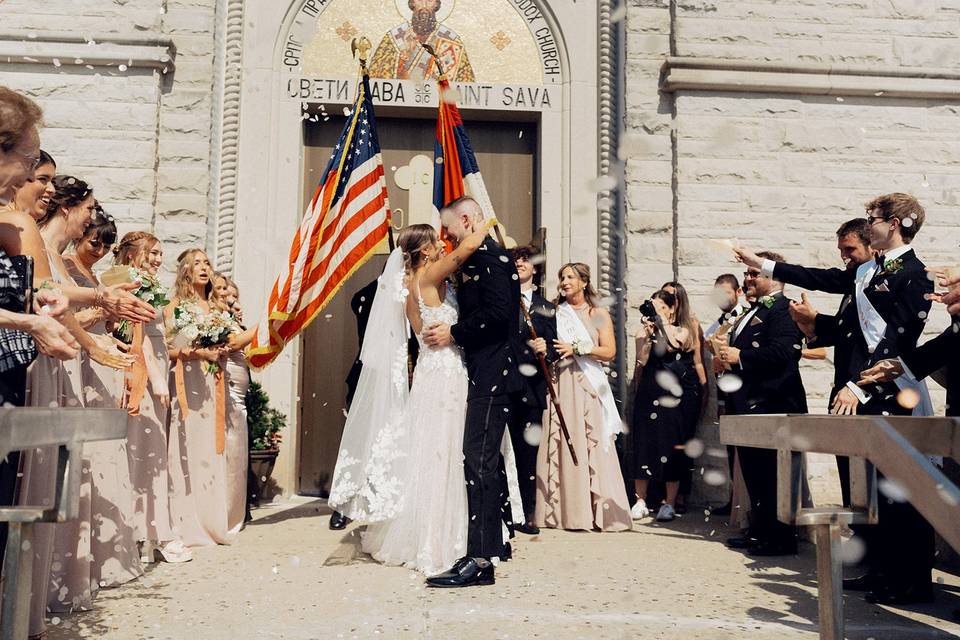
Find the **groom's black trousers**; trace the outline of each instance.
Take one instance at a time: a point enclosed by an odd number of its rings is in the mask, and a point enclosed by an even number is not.
[[[503,483],[499,465],[501,443],[509,421],[510,397],[506,395],[471,398],[467,402],[463,451],[464,455],[464,468],[469,512],[467,554],[471,557],[491,558],[502,554],[503,547],[501,509],[502,503]]]

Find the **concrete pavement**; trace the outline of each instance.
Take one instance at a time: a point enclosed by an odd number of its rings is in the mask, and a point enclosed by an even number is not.
[[[668,525],[641,524],[637,531],[615,534],[546,531],[534,538],[520,535],[514,545],[514,560],[499,567],[495,586],[460,590],[424,589],[421,576],[406,569],[382,566],[359,554],[357,526],[338,533],[327,530],[328,512],[322,500],[296,499],[258,511],[236,546],[197,550],[193,562],[183,565],[155,564],[142,580],[99,594],[95,610],[51,620],[50,640],[101,638],[121,640],[194,640],[362,638],[545,638],[559,640],[589,637],[627,639],[716,640],[817,638],[814,546],[805,543],[798,557],[758,560],[724,548],[722,541],[730,533],[719,518],[693,512]],[[857,595],[846,596],[847,638],[885,640],[960,638],[960,624],[950,618],[960,605],[960,578],[939,572],[936,604],[895,610],[868,605]]]

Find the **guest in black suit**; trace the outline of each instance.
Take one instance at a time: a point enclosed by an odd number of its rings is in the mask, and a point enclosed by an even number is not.
[[[856,303],[859,329],[868,353],[864,368],[869,369],[885,359],[896,358],[914,351],[930,310],[933,284],[910,244],[925,220],[925,212],[917,200],[909,194],[895,193],[878,197],[865,205],[872,249],[879,252],[875,262],[861,265],[854,274],[844,270],[810,270],[776,261],[760,259],[747,251],[737,251],[739,259],[750,267],[761,266],[763,272],[788,282],[799,282],[805,272],[823,278],[821,289],[852,295]],[[935,551],[933,530],[910,504],[883,497],[879,502],[879,524],[874,527],[861,527],[856,531],[868,547],[865,562],[869,568],[865,576],[844,582],[845,589],[868,590],[867,599],[871,602],[896,605],[928,601],[932,598],[931,575]],[[876,382],[860,388],[858,373],[851,376],[838,391],[831,406],[831,413],[839,415],[912,415],[914,403],[906,402],[897,382]],[[921,398],[928,396],[922,387]]]
[[[708,351],[704,355],[704,368],[714,373],[713,379],[708,381],[709,386],[716,388],[717,412],[717,419],[725,415],[726,397],[723,391],[715,386],[716,374],[713,370],[713,344],[712,337],[723,335],[737,319],[741,315],[749,310],[749,306],[743,305],[740,300],[743,295],[742,289],[736,276],[730,273],[724,273],[716,278],[711,299],[719,307],[722,312],[719,316],[704,332],[705,345]],[[727,460],[731,493],[733,484],[735,459],[733,446],[727,446]],[[729,501],[720,507],[712,509],[712,514],[718,516],[731,514],[733,504]]]
[[[520,320],[518,339],[520,349],[518,356],[518,367],[525,380],[525,388],[522,394],[514,394],[509,416],[509,431],[514,452],[525,522],[514,526],[515,530],[531,535],[539,534],[539,529],[533,523],[534,519],[536,488],[536,466],[539,438],[524,437],[525,431],[532,424],[540,425],[548,400],[547,382],[541,370],[537,354],[543,355],[548,362],[553,362],[557,356],[552,343],[557,338],[556,319],[556,306],[541,295],[535,281],[538,271],[535,263],[538,253],[532,246],[523,246],[510,251],[519,277],[522,301],[528,311],[538,339],[532,341],[527,323],[519,308]]]
[[[791,315],[806,336],[808,348],[834,347],[834,380],[828,403],[828,409],[832,407],[839,391],[863,369],[869,355],[863,334],[859,329],[859,320],[853,291],[842,291],[842,297],[837,313],[832,315],[818,313],[803,294],[801,303],[792,302],[790,307]],[[870,244],[870,224],[865,218],[855,218],[844,223],[837,231],[837,248],[846,269],[807,269],[802,267],[777,269],[777,276],[781,277],[782,271],[785,282],[810,290],[823,290],[836,293],[850,274],[855,274],[859,266],[874,259]],[[837,456],[837,462],[844,505],[850,505],[849,459],[844,456]]]
[[[743,383],[738,390],[727,394],[726,411],[729,415],[807,413],[806,395],[799,371],[801,332],[789,315],[789,301],[783,294],[783,283],[761,275],[757,267],[748,267],[743,279],[747,296],[756,300],[750,311],[741,316],[729,333],[729,345],[720,345],[718,355],[728,374],[738,376]],[[746,548],[753,555],[765,556],[795,554],[797,547],[795,528],[779,521],[776,514],[777,494],[777,452],[771,449],[739,447],[738,452],[744,479],[750,498],[753,519],[747,536],[728,539],[728,545],[734,548]],[[761,256],[782,262],[780,255],[762,251]]]
[[[501,523],[502,487],[499,471],[500,447],[515,394],[523,394],[526,384],[518,369],[520,288],[516,268],[504,249],[488,237],[482,246],[463,265],[457,276],[459,283],[457,295],[460,315],[457,324],[452,326],[441,324],[426,329],[423,334],[424,343],[433,346],[447,346],[453,341],[463,349],[470,383],[468,394],[463,451],[469,515],[467,553],[449,571],[426,580],[429,586],[462,587],[494,583],[494,569],[490,558],[499,557],[505,552]],[[482,221],[483,215],[478,202],[465,196],[449,204],[441,212],[441,221],[448,237],[457,242],[471,233]]]

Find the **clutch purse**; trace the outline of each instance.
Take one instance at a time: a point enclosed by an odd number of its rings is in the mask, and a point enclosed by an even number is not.
[[[32,256],[9,256],[16,279],[20,286],[16,287],[6,286],[0,286],[0,307],[8,311],[19,313],[32,313],[32,303],[34,263]]]

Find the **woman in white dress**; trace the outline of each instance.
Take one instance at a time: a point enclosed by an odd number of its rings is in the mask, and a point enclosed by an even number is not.
[[[429,225],[413,225],[401,231],[397,246],[380,278],[361,355],[364,366],[345,432],[328,503],[349,518],[371,523],[362,537],[362,549],[384,564],[405,566],[429,575],[443,571],[464,554],[466,547],[467,509],[462,450],[468,379],[459,348],[453,346],[430,348],[420,339],[423,330],[437,323],[455,324],[458,318],[455,294],[446,281],[481,244],[490,226],[474,233],[447,256],[435,229]],[[407,323],[416,333],[421,348],[412,383],[407,397]],[[377,407],[389,406],[384,415],[377,415]],[[381,385],[370,384],[379,377]]]

